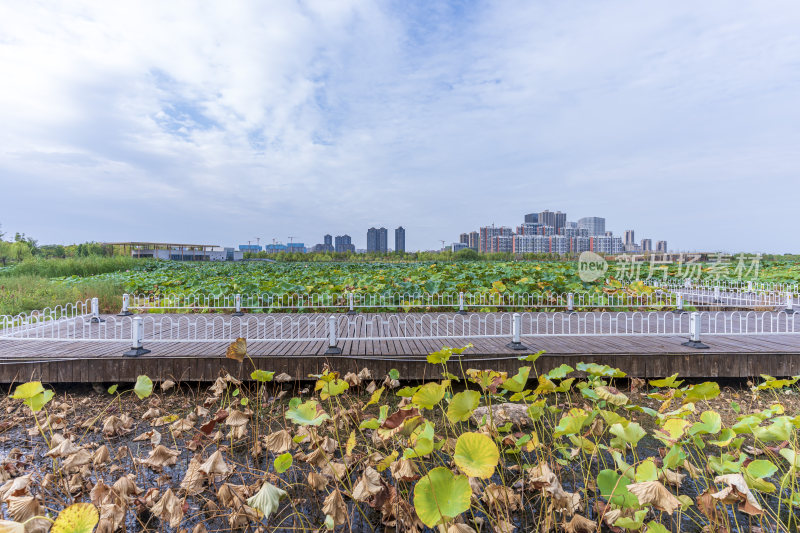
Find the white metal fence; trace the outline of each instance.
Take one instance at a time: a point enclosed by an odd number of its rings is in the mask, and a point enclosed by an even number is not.
[[[414,293],[380,294],[349,293],[335,294],[244,294],[220,295],[197,293],[174,295],[123,295],[123,311],[135,310],[141,312],[217,312],[222,311],[245,312],[326,312],[346,310],[351,313],[370,311],[402,311],[421,310],[425,311],[534,310],[638,310],[682,309],[684,303],[696,307],[765,308],[786,307],[786,294],[775,292],[748,292],[699,287],[658,290],[648,295],[621,291],[614,293],[595,292],[557,293],[544,292],[538,293],[489,293],[485,292],[465,293]]]
[[[506,338],[518,346],[523,338],[555,336],[684,336],[699,341],[700,336],[729,335],[771,335],[800,333],[800,314],[746,311],[677,313],[669,312],[529,312],[519,313],[497,312],[465,314],[439,313],[353,315],[339,314],[252,314],[241,316],[188,314],[184,315],[151,315],[99,317],[93,314],[40,322],[35,326],[2,330],[0,339],[19,341],[55,341],[84,343],[105,342],[130,343],[134,349],[153,343],[226,343],[242,337],[252,342],[326,342],[332,350],[342,341],[383,341],[396,340]]]

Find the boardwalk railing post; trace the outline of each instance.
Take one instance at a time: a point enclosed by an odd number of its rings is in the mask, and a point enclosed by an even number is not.
[[[567,294],[567,313],[571,314],[575,313],[574,308],[574,294],[570,292],[570,293]]]
[[[719,303],[720,301],[720,286],[716,285],[713,290],[713,302],[715,303]]]
[[[512,323],[512,342],[508,343],[507,347],[513,350],[528,350],[528,348],[521,343],[521,315],[518,313],[514,313]]]
[[[241,294],[235,294],[234,298],[235,306],[235,311],[232,316],[242,317],[244,314],[241,309]]]
[[[676,307],[675,314],[682,314],[686,313],[684,306],[683,296],[681,293],[677,293],[676,296]]]
[[[688,289],[692,287],[692,282],[690,278],[686,278],[684,281],[684,288]]]
[[[129,310],[129,294],[124,293],[122,297],[122,308],[120,312],[117,316],[130,316],[133,314]]]
[[[795,312],[793,308],[793,293],[790,291],[786,293],[785,313],[790,315],[794,313]]]
[[[90,323],[101,323],[106,321],[99,316],[99,302],[97,297],[91,299],[91,315]]]
[[[123,354],[124,356],[131,357],[136,357],[145,354],[150,353],[151,351],[143,348],[143,322],[141,317],[133,317],[131,324],[131,340],[132,344],[131,349]]]
[[[463,292],[459,292],[459,309],[457,313],[457,314],[461,315],[465,315],[467,314],[464,308],[464,294]]]
[[[682,343],[682,345],[697,349],[707,349],[710,347],[700,341],[700,332],[701,324],[700,313],[696,312],[692,312],[690,315],[690,340]]]
[[[324,355],[337,355],[342,353],[342,351],[337,345],[336,330],[337,322],[336,317],[330,316],[328,319],[328,347]]]
[[[357,314],[354,308],[354,295],[353,293],[349,293],[348,298],[349,296],[349,311],[348,309],[347,315],[355,315]]]
[[[753,291],[753,285],[752,281],[749,280],[747,283],[747,292],[752,293]]]

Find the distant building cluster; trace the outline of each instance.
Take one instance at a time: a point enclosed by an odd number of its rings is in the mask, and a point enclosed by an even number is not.
[[[591,251],[601,254],[616,254],[652,251],[652,239],[644,239],[638,245],[634,239],[634,230],[626,230],[624,238],[615,237],[612,232],[605,229],[606,222],[604,217],[582,217],[576,222],[567,220],[567,213],[545,210],[537,213],[531,213],[524,215],[523,223],[515,228],[503,226],[485,226],[476,231],[461,233],[458,242],[452,243],[451,248],[453,252],[468,248],[483,253],[505,252],[518,254],[537,253],[564,254]],[[655,252],[667,252],[667,241],[657,241]]]
[[[338,235],[334,237],[327,233],[323,238],[323,243],[314,245],[309,251],[313,253],[338,252],[354,252],[355,248],[352,242],[351,236],[346,234],[342,235]]]

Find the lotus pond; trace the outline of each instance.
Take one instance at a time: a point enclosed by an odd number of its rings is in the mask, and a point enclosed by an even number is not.
[[[230,352],[251,376],[245,384],[225,373],[210,387],[192,387],[168,381],[156,384],[141,375],[133,388],[104,387],[100,390],[52,390],[35,381],[13,387],[0,406],[0,500],[3,504],[0,531],[18,532],[207,531],[374,531],[510,532],[679,531],[795,531],[800,507],[797,380],[763,376],[747,387],[721,389],[717,382],[683,382],[677,375],[647,382],[628,378],[622,370],[594,364],[563,365],[544,375],[536,372],[537,353],[522,358],[516,375],[467,367],[453,375],[450,357],[470,348],[445,348],[428,356],[434,381],[407,384],[396,371],[374,377],[368,369],[341,375],[332,368],[304,379],[257,369],[245,353]]]

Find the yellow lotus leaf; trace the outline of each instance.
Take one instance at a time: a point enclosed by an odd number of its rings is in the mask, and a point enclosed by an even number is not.
[[[461,435],[456,442],[454,460],[457,466],[466,474],[471,477],[489,478],[493,475],[499,460],[499,451],[496,445],[491,438],[483,434],[472,432],[468,432]]]
[[[99,513],[96,507],[90,503],[82,503],[84,502],[71,505],[60,512],[52,526],[51,533],[91,533],[99,520]]]

